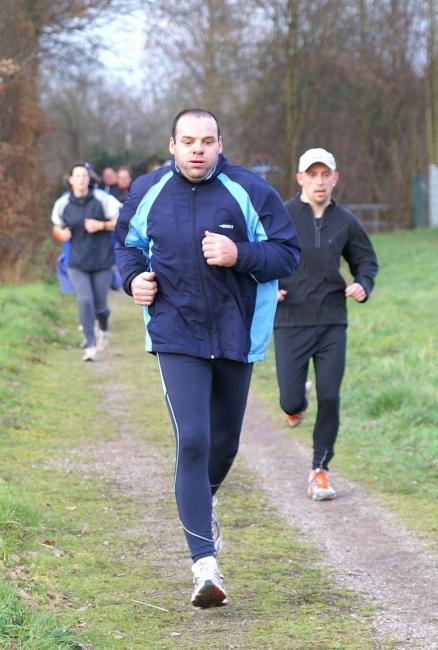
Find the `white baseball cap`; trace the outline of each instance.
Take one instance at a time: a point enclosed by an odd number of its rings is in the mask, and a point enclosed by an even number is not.
[[[306,151],[299,159],[298,172],[304,172],[312,165],[316,163],[321,163],[325,165],[333,171],[337,171],[336,162],[333,154],[322,148],[314,148]]]

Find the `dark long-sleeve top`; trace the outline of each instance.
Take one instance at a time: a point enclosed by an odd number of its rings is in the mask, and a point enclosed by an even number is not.
[[[299,193],[285,204],[295,226],[302,250],[301,263],[296,272],[280,280],[279,287],[288,291],[285,300],[278,303],[274,327],[305,326],[340,324],[347,324],[347,315],[345,291],[346,282],[340,271],[341,258],[345,258],[355,282],[359,283],[364,289],[368,298],[374,286],[374,280],[378,270],[377,258],[370,240],[363,227],[353,213],[333,200],[326,208],[321,218],[316,219],[310,204],[302,202]]]

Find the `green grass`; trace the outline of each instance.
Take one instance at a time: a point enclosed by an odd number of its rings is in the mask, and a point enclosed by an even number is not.
[[[41,612],[37,613],[31,612],[29,608],[25,607],[17,597],[13,590],[4,583],[0,582],[0,646],[8,648],[28,648],[34,650],[46,650],[58,648],[63,648],[71,650],[81,650],[79,642],[73,638],[70,632],[64,627],[55,624],[51,616]]]
[[[24,426],[25,416],[20,410],[19,405],[20,390],[24,386],[29,369],[34,364],[45,363],[45,345],[61,339],[56,325],[61,318],[61,305],[55,285],[40,283],[14,288],[0,287],[0,433],[6,426],[15,425],[20,421]],[[49,287],[54,288],[50,292]]]
[[[33,532],[38,526],[41,519],[40,515],[32,506],[24,495],[20,494],[18,489],[12,490],[4,483],[0,485],[0,558],[7,562],[11,554],[19,546],[23,546],[29,538],[33,538]]]
[[[32,582],[22,561],[26,554],[31,553],[42,536],[44,516],[31,502],[31,490],[27,491],[20,476],[22,457],[7,456],[12,449],[10,445],[10,435],[19,436],[23,433],[31,443],[32,435],[29,425],[29,406],[23,402],[23,394],[29,383],[28,378],[36,365],[44,364],[48,345],[61,339],[57,326],[61,318],[61,306],[53,285],[39,283],[31,286],[0,289],[0,442],[2,449],[2,458],[0,464],[0,646],[19,650],[51,650],[57,648],[81,649],[76,635],[70,632],[47,611],[34,609],[29,586]],[[28,453],[23,449],[23,457]]]
[[[428,539],[436,538],[438,515],[437,504],[438,486],[438,406],[436,383],[438,364],[436,333],[438,318],[438,300],[436,279],[438,275],[438,229],[377,235],[373,238],[380,264],[376,287],[369,302],[363,305],[349,301],[349,315],[347,368],[342,391],[341,427],[332,468],[351,478],[360,480],[387,500],[405,519],[408,524]],[[272,348],[267,363],[257,366],[253,385],[258,395],[280,419]],[[308,416],[301,427],[292,434],[310,446],[315,413],[315,395],[313,391]]]
[[[0,518],[22,522],[5,536],[3,559],[0,564],[0,602],[8,622],[0,643],[25,650],[78,647],[103,649],[190,648],[287,648],[302,650],[338,648],[354,650],[360,637],[362,648],[392,648],[391,642],[376,645],[367,620],[372,610],[361,598],[333,585],[330,575],[319,568],[319,555],[299,542],[294,530],[286,527],[272,512],[264,494],[257,489],[254,477],[240,462],[229,478],[222,498],[227,551],[220,562],[232,591],[232,606],[209,612],[199,612],[189,606],[190,574],[187,560],[187,583],[182,585],[169,572],[165,584],[151,557],[165,552],[137,530],[145,514],[145,499],[120,492],[114,485],[94,472],[85,474],[69,467],[68,459],[91,463],[82,445],[118,438],[117,422],[101,408],[95,374],[82,362],[76,345],[76,319],[71,300],[59,298],[56,287],[43,287],[48,304],[55,297],[59,301],[67,340],[60,344],[60,334],[53,331],[49,336],[29,339],[28,360],[22,362],[25,372],[14,400],[19,407],[18,416],[3,428],[0,473],[4,498],[0,502]],[[139,439],[157,448],[168,460],[170,486],[174,444],[154,358],[142,353],[143,327],[139,311],[126,299],[114,312],[114,338],[124,339],[123,354],[114,356],[113,376],[102,376],[103,387],[114,380],[120,386],[129,385],[133,400],[126,417],[132,424]],[[162,504],[162,516],[173,530],[177,524],[174,499]],[[165,613],[140,603],[154,603],[170,610]],[[40,363],[33,362],[32,345],[38,346]]]

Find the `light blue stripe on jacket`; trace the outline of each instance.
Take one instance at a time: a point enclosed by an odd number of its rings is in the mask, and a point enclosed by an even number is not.
[[[129,247],[135,247],[140,249],[148,261],[149,268],[152,272],[153,241],[147,235],[148,218],[151,208],[165,185],[174,174],[170,171],[162,177],[159,182],[152,186],[146,193],[139,204],[135,213],[130,221],[128,233],[125,240],[125,245]],[[148,308],[144,306],[144,320],[146,332],[145,348],[149,353],[152,349],[152,343],[148,331],[148,326],[150,319]]]
[[[248,362],[264,360],[264,352],[271,336],[277,303],[278,280],[257,284],[256,301],[250,332],[250,349],[248,353]],[[250,196],[240,184],[232,180],[226,174],[222,173],[217,177],[237,202],[244,216],[247,226],[247,235],[250,242],[266,241],[268,238],[260,218],[251,202]]]
[[[165,185],[174,174],[170,171],[162,177],[159,182],[152,186],[146,193],[139,204],[135,213],[130,220],[128,233],[125,240],[126,247],[135,247],[141,249],[148,259],[151,252],[150,242],[147,233],[147,224],[150,211],[155,201]]]

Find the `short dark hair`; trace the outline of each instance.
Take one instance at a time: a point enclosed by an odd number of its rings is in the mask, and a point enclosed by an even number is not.
[[[171,134],[174,140],[176,136],[177,125],[180,118],[188,114],[194,115],[198,117],[206,116],[211,117],[215,120],[217,126],[218,138],[220,137],[220,128],[218,120],[216,116],[211,112],[205,109],[201,108],[189,108],[181,111],[176,115],[173,121]]]
[[[74,169],[78,167],[84,167],[87,171],[90,176],[90,170],[88,166],[88,163],[83,161],[77,161],[71,165],[68,175],[71,176],[73,172]]]

